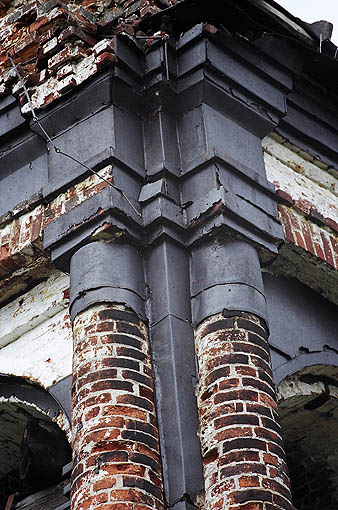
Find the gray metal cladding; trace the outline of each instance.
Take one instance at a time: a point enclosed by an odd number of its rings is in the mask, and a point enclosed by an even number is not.
[[[260,265],[256,249],[248,243],[236,240],[226,241],[220,241],[216,240],[199,246],[192,250],[190,271],[191,275],[192,317],[195,324],[215,313],[219,313],[223,311],[245,311],[253,313],[267,320],[266,304]]]
[[[70,310],[72,318],[91,304],[102,302],[117,302],[130,307],[143,318],[144,311],[145,289],[143,271],[143,261],[136,249],[128,245],[122,245],[114,243],[93,242],[79,249],[72,257],[70,264],[71,281],[70,286]]]

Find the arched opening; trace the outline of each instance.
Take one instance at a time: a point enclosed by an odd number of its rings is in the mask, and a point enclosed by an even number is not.
[[[279,409],[291,481],[294,507],[298,510],[331,510],[338,507],[338,367],[318,365],[305,368],[295,374],[284,379],[277,387],[277,393],[279,400]]]
[[[47,491],[46,500],[55,500],[55,506],[52,501],[42,508],[55,509],[58,504],[66,501],[60,485],[60,491],[53,488],[62,482],[62,467],[71,460],[71,450],[65,432],[57,422],[64,419],[60,407],[50,394],[37,385],[31,384],[21,378],[4,376],[0,375],[0,508],[5,508],[10,499],[12,509],[34,509],[34,495],[43,493]],[[35,497],[36,502],[40,496]]]

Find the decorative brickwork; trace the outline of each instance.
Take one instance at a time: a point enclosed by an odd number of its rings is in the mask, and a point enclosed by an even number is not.
[[[113,305],[98,305],[79,314],[74,321],[73,400],[73,429],[74,433],[73,450],[74,467],[73,471],[72,502],[73,510],[101,509],[110,510],[132,510],[163,509],[162,484],[157,425],[155,413],[152,373],[149,349],[147,328],[135,315],[121,306]]]
[[[278,209],[285,234],[287,240],[325,262],[334,268],[338,270],[338,236],[328,229],[326,229],[307,219],[300,213],[296,210],[285,205],[279,204]]]
[[[262,321],[253,315],[243,314],[229,318],[224,318],[221,313],[211,317],[199,324],[196,333],[196,347],[199,365],[200,377],[198,392],[198,401],[200,420],[200,435],[204,467],[206,498],[206,509],[253,510],[288,510],[292,509],[285,455],[282,441],[271,369],[266,327]]]

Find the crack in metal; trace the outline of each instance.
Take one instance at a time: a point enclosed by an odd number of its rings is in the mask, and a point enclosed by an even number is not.
[[[166,508],[172,508],[181,502],[186,502],[190,504],[193,508],[199,510],[199,508],[193,501],[189,494],[185,493],[184,493],[182,497],[174,501],[171,505],[167,504],[166,503]]]

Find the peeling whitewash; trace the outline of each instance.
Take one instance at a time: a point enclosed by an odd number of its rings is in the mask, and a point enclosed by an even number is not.
[[[320,213],[326,218],[329,218],[338,223],[338,180],[332,175],[312,163],[270,137],[266,137],[263,142],[265,166],[268,180],[274,184],[276,189],[280,189],[287,193],[296,201],[307,201]]]
[[[72,373],[72,334],[70,320],[68,314],[68,297],[69,277],[56,271],[47,281],[40,284],[22,296],[0,310],[0,360],[0,372],[28,378],[47,388]]]
[[[67,291],[69,287],[69,276],[59,272],[55,272],[49,277],[47,281],[41,283],[25,294],[16,299],[9,304],[0,309],[0,348],[14,341],[25,333],[33,329],[48,319],[53,317],[62,310],[68,309],[68,302]]]
[[[271,136],[268,136],[263,139],[263,145],[264,151],[276,159],[296,172],[303,175],[309,179],[330,191],[338,197],[338,180],[333,169],[323,168],[319,167],[316,161],[312,162],[307,159],[312,156],[307,155],[295,147],[293,151],[288,146]]]

